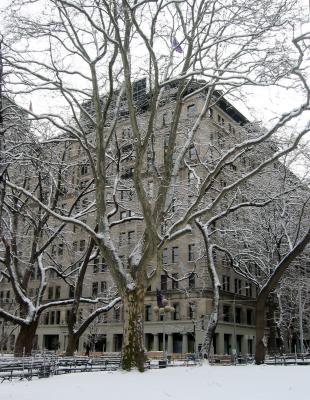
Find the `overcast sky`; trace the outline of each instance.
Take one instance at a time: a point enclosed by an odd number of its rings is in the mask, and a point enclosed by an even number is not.
[[[294,90],[292,89],[273,87],[262,88],[254,87],[252,88],[248,88],[244,93],[243,102],[234,100],[234,105],[249,118],[253,120],[261,120],[265,126],[271,126],[277,117],[284,112],[291,110],[293,108],[298,106],[302,100],[302,95]],[[31,96],[27,96],[25,104],[29,104],[30,100],[32,101],[34,112],[39,113],[45,111],[47,104],[44,98],[33,94]],[[304,5],[305,15],[308,15],[308,22],[309,20],[309,4],[310,0],[300,0],[300,3]],[[307,124],[310,119],[310,113],[305,113],[299,123],[301,125]],[[3,10],[7,4],[11,4],[12,0],[0,0],[0,10]],[[309,22],[298,28],[304,31],[310,30],[310,24]],[[0,21],[0,33],[1,31],[1,27],[4,21]],[[297,31],[296,34],[301,33]],[[308,60],[309,64],[310,66],[310,60]]]

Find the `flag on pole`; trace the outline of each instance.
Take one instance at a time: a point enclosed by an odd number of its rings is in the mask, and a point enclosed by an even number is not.
[[[175,37],[173,37],[172,42],[172,46],[173,50],[174,50],[179,53],[183,53],[183,50],[181,46]]]
[[[164,307],[163,303],[162,302],[162,297],[161,293],[159,289],[156,289],[157,307],[158,306],[160,308]]]

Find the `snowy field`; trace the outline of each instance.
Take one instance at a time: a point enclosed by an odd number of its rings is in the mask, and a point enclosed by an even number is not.
[[[232,366],[212,367],[205,365],[200,367],[179,367],[156,370],[152,369],[143,374],[136,372],[127,373],[118,371],[114,372],[79,373],[52,377],[45,379],[35,379],[29,382],[23,381],[3,382],[0,386],[0,400],[60,400],[64,399],[85,400],[160,400],[164,399],[175,400],[205,400],[209,399],[220,400],[264,400],[279,399],[283,400],[290,399],[296,400],[309,398],[309,386],[310,366],[242,366],[236,367]]]

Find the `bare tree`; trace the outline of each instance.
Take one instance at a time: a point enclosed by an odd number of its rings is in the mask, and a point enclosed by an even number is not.
[[[267,343],[271,352],[277,351],[275,341],[278,333],[281,339],[282,314],[277,322],[276,315],[278,309],[282,310],[284,306],[284,297],[280,295],[282,286],[277,287],[289,267],[296,273],[301,260],[300,256],[309,242],[309,195],[308,188],[281,163],[276,162],[274,172],[269,176],[273,176],[273,186],[269,196],[272,192],[277,193],[278,198],[271,202],[263,210],[253,211],[242,221],[251,221],[251,225],[244,224],[242,240],[245,246],[243,250],[238,249],[229,254],[235,271],[257,287],[256,318],[257,339],[256,346],[256,357],[257,363],[263,362]],[[267,309],[269,322],[269,344],[265,332],[265,320]],[[233,249],[232,242],[228,248]],[[269,182],[266,178],[265,184]]]
[[[216,1],[171,2],[165,0],[157,2],[50,0],[41,20],[27,17],[23,12],[24,2],[19,10],[14,9],[11,37],[5,43],[4,63],[12,72],[8,87],[12,93],[39,92],[61,99],[61,107],[42,114],[28,113],[33,120],[47,121],[65,135],[52,140],[72,143],[88,161],[94,182],[97,232],[90,224],[72,216],[63,216],[41,202],[36,196],[12,181],[7,183],[12,189],[19,190],[60,222],[79,226],[94,240],[106,262],[123,302],[124,314],[122,368],[144,368],[143,321],[145,291],[150,282],[158,278],[162,265],[160,254],[165,245],[193,231],[196,222],[208,225],[227,198],[234,198],[240,186],[261,171],[264,167],[296,147],[309,128],[298,131],[283,150],[271,152],[270,142],[284,125],[309,109],[309,91],[300,69],[307,35],[294,39],[293,46],[287,39],[292,18],[295,14],[294,2],[280,1],[261,3],[239,0],[222,4]],[[214,122],[216,143],[212,143],[211,135],[202,128],[213,117],[212,112],[217,106],[229,112],[229,105],[222,96],[238,90],[244,85],[259,85],[282,84],[281,78],[301,80],[307,99],[297,108],[286,114],[267,132],[257,129],[237,129],[236,122],[245,123],[245,119],[234,109],[231,114],[234,121],[225,126],[222,116]],[[118,250],[117,239],[122,225],[134,221],[137,225],[137,243],[126,256]],[[262,161],[244,166],[243,160],[255,160],[256,149],[262,146],[267,150]],[[125,193],[134,197],[135,215],[122,197]],[[27,43],[27,50],[19,49],[20,34]],[[171,205],[174,198],[182,205],[175,213]],[[188,152],[197,154],[195,166],[188,159]],[[129,211],[125,218],[118,218],[119,210]],[[35,37],[39,37],[42,47],[39,55]],[[164,157],[159,156],[159,150],[165,141]],[[149,274],[150,262],[156,265]],[[193,99],[199,99],[196,106],[192,104]],[[146,79],[135,82],[142,75]],[[67,113],[73,117],[68,123]],[[169,107],[169,117],[164,111]]]

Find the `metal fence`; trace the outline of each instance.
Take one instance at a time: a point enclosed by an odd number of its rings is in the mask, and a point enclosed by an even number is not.
[[[107,371],[115,370],[120,367],[120,353],[108,353],[100,357],[88,357],[84,356],[68,357],[61,357],[51,354],[46,354],[42,353],[29,357],[6,357],[4,356],[0,358],[0,377],[1,383],[6,380],[12,381],[10,380],[17,379],[22,380],[24,379],[31,380],[35,377],[42,378],[46,378],[52,375],[57,375],[69,373],[82,372]]]

